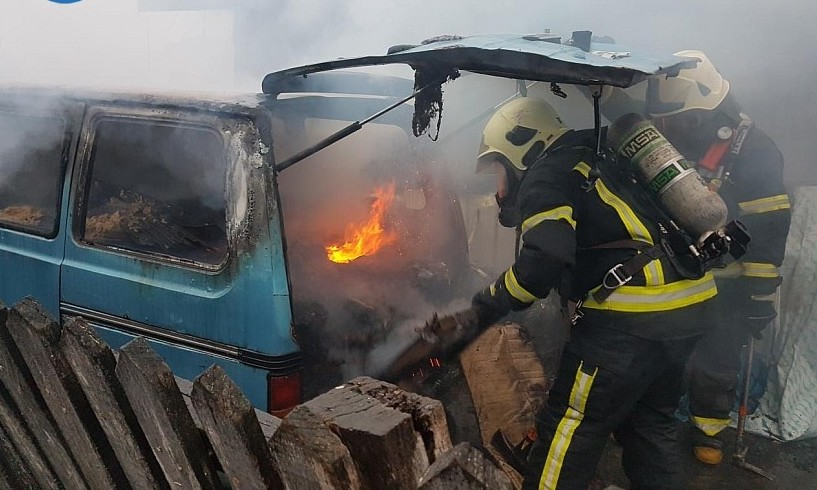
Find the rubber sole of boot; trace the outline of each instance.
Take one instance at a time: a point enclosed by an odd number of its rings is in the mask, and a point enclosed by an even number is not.
[[[723,453],[721,449],[712,447],[695,447],[693,448],[696,459],[703,463],[711,465],[718,465],[722,463],[723,457]]]

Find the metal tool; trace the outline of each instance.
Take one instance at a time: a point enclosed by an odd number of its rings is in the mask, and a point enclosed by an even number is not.
[[[448,315],[440,316],[436,314],[421,327],[415,330],[415,335],[411,341],[407,343],[384,365],[378,369],[374,369],[377,378],[387,381],[395,381],[431,357],[438,355],[444,355],[447,351],[460,342],[466,342],[473,339],[479,333],[476,327],[478,323],[472,310],[468,309]]]
[[[757,474],[770,480],[774,480],[774,475],[761,468],[746,462],[745,459],[748,449],[748,445],[745,440],[745,423],[748,412],[748,398],[754,353],[754,345],[755,341],[754,337],[750,336],[744,369],[743,389],[738,414],[735,448],[732,458],[732,463],[737,466]]]

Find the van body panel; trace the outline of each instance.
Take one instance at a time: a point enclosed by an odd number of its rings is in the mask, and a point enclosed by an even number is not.
[[[236,384],[241,387],[243,392],[255,407],[266,408],[267,398],[266,388],[267,384],[267,370],[251,367],[227,356],[218,356],[214,354],[148,338],[148,342],[153,350],[169,364],[175,376],[189,380],[193,380],[214,363],[219,365]],[[120,348],[136,337],[116,329],[112,329],[95,322],[91,322],[104,341],[115,350]]]
[[[10,230],[0,229],[0,271],[0,300],[10,306],[27,296],[35,297],[48,312],[56,317],[59,310],[59,277],[63,251],[62,243],[57,239],[48,240],[23,234]]]
[[[19,165],[15,164],[15,154],[26,154],[30,149],[44,148],[50,143],[54,145],[52,154],[54,168],[58,168],[57,175],[51,176],[55,181],[48,194],[53,201],[52,230],[29,229],[24,225],[15,228],[15,223],[0,219],[0,300],[10,306],[27,296],[35,297],[48,312],[56,318],[59,312],[59,285],[60,265],[63,259],[66,224],[65,220],[69,184],[64,177],[70,171],[77,144],[84,104],[78,101],[58,101],[51,97],[38,94],[0,94],[0,117],[6,117],[12,124],[15,118],[37,120],[59,119],[62,126],[58,134],[46,134],[42,131],[24,135],[24,141],[0,141],[0,158],[10,159],[15,168],[7,168],[9,162],[5,161],[0,165],[0,183],[16,187],[22,194],[29,194],[33,190],[24,188],[25,182],[15,182],[12,172],[24,165],[38,164],[41,157],[33,162],[20,160]],[[20,202],[0,202],[0,207],[14,206]],[[2,137],[9,137],[5,130]]]
[[[252,387],[236,380],[243,389],[256,393],[252,399],[261,408],[266,397],[266,375],[279,369],[261,369],[246,364],[276,364],[276,357],[283,356],[280,369],[291,373],[297,366],[298,347],[291,335],[291,312],[279,217],[268,219],[266,207],[257,203],[272,193],[267,188],[269,166],[256,126],[246,114],[216,113],[167,107],[160,108],[101,104],[90,107],[85,116],[83,136],[74,171],[67,226],[72,236],[66,240],[66,259],[62,267],[61,296],[64,314],[81,312],[110,333],[119,330],[120,343],[136,335],[142,335],[163,345],[166,361],[176,371],[197,375],[210,364],[202,362],[199,371],[190,368],[190,347],[198,342],[211,348],[195,351],[197,356],[214,356],[210,363],[228,359],[248,369],[243,376]],[[223,260],[216,263],[202,263],[165,253],[147,252],[91,242],[83,238],[93,171],[91,164],[97,150],[96,127],[107,120],[146,125],[170,125],[212,132],[220,137],[225,162],[223,192],[228,250]],[[178,356],[172,349],[179,348]]]

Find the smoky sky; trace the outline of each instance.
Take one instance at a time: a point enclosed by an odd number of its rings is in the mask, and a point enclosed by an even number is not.
[[[592,30],[630,48],[657,53],[670,53],[685,49],[703,49],[731,84],[734,95],[758,125],[776,139],[787,160],[787,181],[798,182],[811,178],[811,161],[817,149],[812,120],[817,111],[817,49],[813,33],[817,5],[807,0],[762,1],[758,0],[688,0],[680,3],[663,0],[590,0],[532,1],[510,0],[391,0],[84,0],[67,6],[43,0],[0,0],[0,83],[17,82],[124,87],[155,87],[178,90],[202,89],[258,91],[264,73],[299,64],[385,52],[392,44],[415,43],[440,34],[528,33],[546,30],[569,37],[572,30]]]

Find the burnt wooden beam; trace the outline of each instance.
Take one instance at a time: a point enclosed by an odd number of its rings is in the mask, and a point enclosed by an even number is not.
[[[52,472],[49,479],[45,481],[38,480],[29,469],[26,463],[19,453],[7,430],[19,430],[19,428],[11,428],[7,429],[6,421],[0,418],[0,488],[48,488],[55,489],[60,488]],[[30,438],[26,443],[31,444],[30,448],[37,449]],[[46,462],[39,457],[40,465]],[[50,472],[45,463],[46,468]],[[27,448],[20,448],[24,450]]]
[[[29,297],[17,303],[11,310],[7,322],[8,329],[23,358],[66,442],[89,486],[96,488],[128,488],[127,480],[113,453],[101,427],[70,368],[58,348],[61,328],[37,302]]]
[[[116,374],[116,360],[113,352],[110,348],[84,319],[75,317],[65,323],[59,346],[99,421],[128,480],[133,488],[146,490],[171,488],[165,478]]]
[[[481,452],[473,447],[468,443],[461,443],[442,455],[435,463],[430,466],[419,482],[418,490],[512,490],[515,488],[506,474],[501,470]]]
[[[269,440],[271,451],[281,471],[281,476],[287,488],[293,490],[331,490],[338,489],[357,490],[362,488],[360,475],[350,453],[339,436],[333,432],[325,422],[325,418],[317,414],[307,404],[298,406],[290,412]]]
[[[437,400],[403,390],[392,384],[382,381],[367,377],[359,377],[347,382],[349,386],[363,394],[375,398],[388,407],[398,410],[411,416],[415,431],[419,433],[423,441],[429,463],[433,463],[438,457],[452,448],[452,444],[449,431],[445,410],[441,402]]]
[[[335,388],[303,404],[319,417],[338,435],[348,449],[360,473],[363,489],[415,489],[418,481],[429,465],[423,442],[419,434],[415,432],[413,421],[410,415],[389,407],[373,397],[362,394],[353,381]]]
[[[149,346],[145,338],[136,338],[124,346],[120,351],[115,371],[166,478],[172,488],[205,489],[215,488],[220,485],[213,462],[209,459],[206,442],[196,426],[169,367]]]
[[[45,457],[49,461],[56,476],[67,488],[86,488],[87,485],[66,445],[65,441],[46,405],[45,401],[39,392],[37,386],[7,328],[8,310],[0,304],[0,382],[8,390],[10,405],[4,405],[11,410],[13,405],[25,422],[37,445],[42,451]],[[19,429],[9,434],[14,437],[20,436],[15,441],[38,481],[48,482],[52,477],[37,460],[35,447],[25,436],[25,431]],[[7,428],[12,427],[12,418],[9,414]]]
[[[175,380],[185,402],[196,426],[201,432],[206,439],[205,431],[190,397],[192,392],[193,382],[176,376]],[[265,440],[269,440],[281,424],[281,419],[261,410],[254,409],[255,415],[261,427]]]
[[[36,481],[38,488],[59,488],[59,484],[53,470],[30,433],[22,417],[7,390],[0,383],[0,428],[3,441],[0,450],[0,465],[5,464],[10,478],[20,483],[20,488],[35,488],[21,483],[30,479]]]
[[[213,365],[194,380],[191,393],[191,399],[212,447],[220,462],[223,470],[233,488],[238,489],[276,490],[284,488],[277,466],[273,459],[252,404],[219,365]]]

